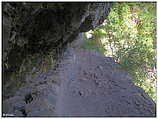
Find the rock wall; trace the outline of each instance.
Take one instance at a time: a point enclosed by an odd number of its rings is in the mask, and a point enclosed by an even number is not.
[[[46,54],[50,51],[58,49],[58,51],[54,51],[59,53],[59,49],[63,50],[69,42],[72,42],[79,33],[84,31],[84,32],[94,28],[103,22],[106,17],[110,11],[111,3],[54,3],[34,3],[18,2],[20,3],[12,2],[2,2],[3,12],[3,21],[5,22],[9,21],[11,25],[9,30],[8,28],[8,36],[3,38],[3,42],[6,44],[8,43],[10,47],[6,49],[7,45],[4,46],[6,56],[4,58],[4,62],[9,65],[9,69],[4,66],[6,75],[7,76],[12,72],[18,71],[21,64],[24,58],[31,54],[32,55],[36,53],[41,53]],[[4,26],[6,28],[5,24]]]

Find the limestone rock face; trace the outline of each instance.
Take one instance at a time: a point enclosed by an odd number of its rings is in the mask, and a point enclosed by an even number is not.
[[[131,78],[126,71],[119,69],[117,63],[109,57],[102,56],[96,52],[77,48],[68,48],[64,54],[63,58],[60,62],[56,68],[53,68],[46,73],[44,73],[33,79],[28,77],[26,80],[26,84],[23,88],[22,86],[19,91],[17,91],[15,95],[7,99],[3,103],[3,114],[12,114],[15,116],[42,116],[46,117],[51,116],[73,116],[77,117],[82,116],[94,116],[117,117],[156,117],[156,106],[152,99],[144,92],[144,90],[134,85]],[[78,45],[78,43],[75,44]]]

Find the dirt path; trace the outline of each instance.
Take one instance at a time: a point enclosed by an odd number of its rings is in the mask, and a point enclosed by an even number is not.
[[[71,59],[65,60],[64,69],[60,74],[62,81],[59,92],[57,108],[59,116],[150,116],[152,112],[148,111],[155,107],[150,107],[146,102],[152,103],[152,101],[147,99],[143,97],[143,95],[148,96],[144,94],[143,90],[131,84],[131,79],[126,72],[117,70],[116,65],[110,58],[105,58],[94,52],[85,50],[75,51],[71,50],[72,54]],[[143,108],[137,107],[138,105],[147,106]],[[139,101],[142,100],[142,102]]]
[[[135,86],[132,82],[132,80],[129,76],[125,71],[118,70],[117,65],[111,58],[101,56],[97,53],[93,51],[75,49],[69,48],[66,52],[62,62],[59,64],[57,69],[52,69],[48,72],[44,74],[41,74],[38,78],[34,79],[28,78],[26,86],[21,88],[14,96],[4,101],[3,106],[3,114],[12,114],[15,116],[78,116],[140,116],[155,116],[155,105],[153,101],[149,97],[142,89]]]

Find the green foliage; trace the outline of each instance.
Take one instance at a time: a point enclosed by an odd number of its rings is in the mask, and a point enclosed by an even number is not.
[[[82,48],[86,49],[93,50],[100,52],[102,54],[104,54],[105,50],[103,46],[101,44],[100,46],[99,40],[97,40],[93,38],[94,39],[88,39],[84,41]]]
[[[156,3],[148,2],[117,2],[119,3],[114,3],[110,13],[108,17],[101,26],[97,28],[93,31],[89,31],[91,32],[87,33],[92,35],[92,40],[98,40],[100,41],[105,55],[107,56],[111,56],[120,64],[121,68],[122,68],[128,71],[135,80],[135,84],[141,87],[155,100],[156,100]],[[85,45],[89,47],[87,48],[93,49],[91,44],[89,43],[85,43]],[[98,50],[99,52],[98,47],[93,48]],[[93,42],[91,41],[85,41],[88,42]]]

